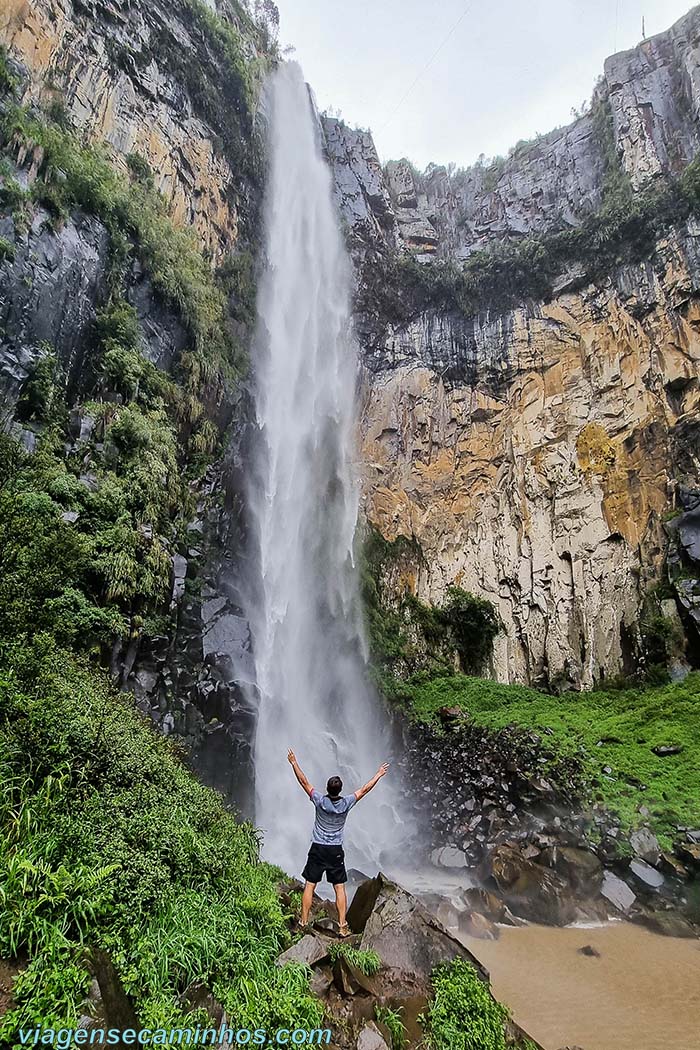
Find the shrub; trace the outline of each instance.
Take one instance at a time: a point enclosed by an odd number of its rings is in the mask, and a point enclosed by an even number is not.
[[[17,78],[10,68],[8,58],[7,49],[2,45],[0,45],[0,96],[14,91],[18,83]]]
[[[499,615],[491,602],[456,587],[448,587],[446,603],[441,606],[428,605],[411,593],[386,593],[386,577],[401,576],[402,562],[407,559],[407,570],[412,573],[423,557],[420,547],[415,541],[400,536],[393,542],[386,541],[376,529],[370,526],[366,533],[360,558],[362,593],[370,645],[370,654],[377,685],[388,698],[397,696],[398,680],[420,674],[427,678],[452,674],[457,653],[464,671],[479,673],[491,654],[495,637],[503,628]]]
[[[40,145],[44,152],[40,178],[35,182],[33,192],[39,199],[46,200],[47,186],[51,187],[54,210],[78,207],[99,216],[115,239],[124,233],[135,237],[142,260],[149,270],[155,287],[165,298],[179,309],[199,349],[204,352],[220,367],[233,353],[226,326],[224,295],[216,286],[210,268],[199,251],[192,231],[177,228],[168,216],[164,201],[152,187],[138,180],[129,181],[118,173],[103,150],[96,146],[81,146],[70,131],[41,121],[19,106],[8,107],[2,118],[2,131],[5,138],[28,146]],[[6,179],[4,193],[8,192]]]
[[[14,260],[15,256],[15,247],[10,241],[3,237],[0,237],[0,263],[7,258],[10,262]]]
[[[35,420],[45,422],[52,419],[60,410],[64,384],[64,377],[54,349],[50,344],[43,344],[40,348],[38,358],[32,370],[23,384],[17,404],[16,415],[19,420],[26,421]]]
[[[449,628],[459,654],[463,670],[469,673],[477,673],[482,670],[485,663],[491,654],[496,636],[503,630],[503,624],[498,613],[490,601],[473,595],[457,587],[451,586],[447,592],[447,602],[440,611],[440,618]]]

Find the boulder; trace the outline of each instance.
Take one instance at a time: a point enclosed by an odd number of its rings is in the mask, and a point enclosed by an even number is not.
[[[539,922],[549,925],[566,925],[576,917],[576,908],[566,880],[554,871],[528,859],[515,847],[502,845],[496,847],[488,859],[488,870],[503,896],[506,903],[516,914],[530,921]]]
[[[469,959],[484,979],[488,981],[488,974],[474,956],[448,932],[442,924],[409,892],[380,875],[372,883],[379,884],[374,906],[364,928],[360,946],[362,950],[375,950],[386,967],[425,986],[429,986],[431,972],[436,965],[458,958]]]
[[[688,876],[687,869],[680,860],[670,853],[662,852],[658,864],[659,869],[665,874],[674,877],[685,880]]]
[[[333,979],[336,987],[343,996],[353,996],[361,993],[376,996],[378,990],[376,981],[362,972],[358,967],[343,957],[338,957],[333,966]]]
[[[290,962],[300,963],[311,967],[329,957],[328,942],[325,938],[311,934],[307,934],[280,955],[276,961],[277,966],[282,966]]]
[[[603,874],[602,864],[596,855],[589,851],[573,847],[561,846],[556,846],[543,850],[538,862],[554,870],[568,881],[572,887],[577,893],[591,896],[599,894],[602,882]]]
[[[655,835],[647,828],[641,828],[630,834],[630,844],[635,854],[647,863],[655,866],[659,862],[661,851],[659,843]]]
[[[390,1048],[377,1026],[373,1021],[369,1021],[363,1027],[359,1033],[356,1046],[358,1050],[390,1050]]]
[[[319,967],[313,971],[312,975],[309,982],[309,986],[312,994],[318,998],[324,998],[330,989],[332,982],[332,977],[326,967]]]
[[[603,877],[603,881],[601,891],[602,896],[615,908],[620,912],[627,913],[634,903],[636,899],[636,895],[626,882],[611,872],[606,871]]]
[[[684,917],[673,911],[653,911],[645,908],[634,920],[656,933],[667,936],[690,939],[698,937],[698,930]]]
[[[364,930],[367,921],[375,905],[383,884],[382,875],[378,875],[374,878],[369,879],[358,887],[349,906],[347,914],[347,922],[353,932],[360,933]]]
[[[642,860],[638,859],[633,859],[629,866],[632,873],[643,885],[650,889],[658,889],[663,885],[665,880],[663,875],[649,864]]]
[[[462,899],[470,911],[476,911],[495,922],[510,925],[522,925],[522,921],[517,919],[503,901],[493,893],[483,888],[473,887],[466,890],[462,896]]]
[[[492,920],[477,912],[471,911],[462,914],[459,919],[459,929],[462,934],[478,939],[489,940],[497,940],[500,935],[499,929]]]
[[[453,869],[466,868],[468,865],[467,856],[462,850],[454,846],[447,846],[434,850],[431,854],[431,862],[436,865],[441,867]]]
[[[700,868],[700,844],[683,843],[678,845],[677,852],[681,860],[685,862],[694,868]]]

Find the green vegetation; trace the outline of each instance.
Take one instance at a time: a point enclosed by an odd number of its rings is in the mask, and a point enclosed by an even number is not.
[[[357,949],[342,941],[329,944],[329,954],[333,963],[341,958],[345,960],[367,976],[371,977],[381,969],[382,963],[380,956],[374,951]]]
[[[72,208],[79,208],[100,218],[112,236],[116,267],[123,269],[133,240],[158,292],[180,312],[192,335],[196,354],[210,362],[210,369],[223,369],[235,365],[235,352],[226,323],[225,297],[216,284],[210,268],[198,248],[193,234],[174,225],[168,214],[164,200],[144,177],[142,168],[129,166],[131,177],[121,176],[101,147],[81,145],[70,131],[39,119],[24,108],[15,105],[5,108],[0,125],[3,142],[12,149],[41,147],[43,154],[38,177],[32,186],[31,197],[49,211],[55,223],[64,220]],[[27,196],[9,179],[3,178],[0,204],[8,210],[17,209]]]
[[[375,1005],[375,1014],[376,1020],[385,1026],[389,1031],[391,1038],[391,1050],[405,1050],[407,1043],[406,1029],[401,1018],[401,1010],[396,1011],[386,1006],[381,1006]]]
[[[181,0],[181,7],[189,17],[189,27],[197,44],[196,58],[187,48],[180,47],[167,26],[156,29],[152,43],[153,51],[186,88],[196,113],[214,129],[234,172],[259,185],[262,179],[263,167],[262,141],[253,121],[260,87],[264,75],[277,55],[275,34],[278,17],[274,3],[265,3],[259,23],[253,20],[242,4],[232,0],[228,7],[232,18],[222,18],[202,0]]]
[[[321,1006],[309,995],[306,971],[294,966],[278,969],[273,961],[289,940],[275,885],[281,873],[259,862],[255,829],[235,821],[215,794],[199,785],[177,760],[168,744],[153,733],[125,699],[114,693],[106,678],[42,635],[31,644],[6,649],[0,694],[0,958],[30,957],[14,988],[15,1008],[0,1021],[0,1044],[15,1045],[18,1027],[41,1023],[58,1027],[74,1025],[91,982],[86,967],[88,949],[102,948],[110,954],[143,1025],[151,1027],[186,1024],[179,997],[192,980],[206,983],[240,1027],[317,1026],[321,1020]]]
[[[168,535],[171,521],[189,506],[176,463],[174,434],[161,414],[125,405],[102,419],[106,461],[96,462],[88,483],[80,479],[80,452],[66,458],[60,430],[53,428],[42,436],[33,455],[28,457],[13,440],[3,435],[0,444],[0,641],[32,637],[48,629],[63,641],[90,650],[138,628],[145,614],[157,608],[169,591],[171,565]]]
[[[480,979],[474,966],[460,958],[447,965],[437,967],[432,976],[433,996],[424,1020],[427,1033],[427,1045],[433,1050],[506,1050],[505,1023],[508,1017],[507,1010],[492,998],[487,985]]]
[[[7,51],[5,47],[0,44],[0,96],[12,92],[17,85],[17,80],[15,76],[11,71],[9,65]]]
[[[391,542],[384,539],[377,529],[369,527],[364,538],[360,561],[363,598],[374,674],[379,688],[390,698],[397,694],[403,680],[419,673],[425,678],[454,673],[456,656],[462,669],[474,673],[482,671],[492,651],[495,637],[504,628],[492,603],[454,586],[448,589],[446,602],[438,608],[420,601],[411,591],[409,581],[422,561],[422,553],[417,543],[402,536]],[[396,598],[387,596],[385,582],[387,576],[392,578]]]
[[[579,758],[593,795],[621,819],[623,826],[629,829],[643,822],[638,810],[643,804],[650,812],[649,820],[666,848],[672,844],[678,825],[700,826],[700,673],[693,673],[683,682],[650,688],[598,689],[593,691],[552,696],[525,687],[504,685],[488,680],[459,676],[409,681],[397,689],[398,699],[405,703],[413,719],[435,722],[441,706],[459,706],[474,723],[497,730],[509,725],[552,731],[547,744],[558,754]],[[671,745],[681,747],[680,753],[658,756],[652,749]]]
[[[12,261],[15,256],[15,252],[14,245],[4,237],[0,237],[0,262],[6,259]]]

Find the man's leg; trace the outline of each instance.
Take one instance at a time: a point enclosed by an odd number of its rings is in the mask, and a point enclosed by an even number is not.
[[[334,886],[339,926],[342,929],[346,924],[347,901],[345,887],[346,886],[342,883],[334,885]]]
[[[302,897],[301,916],[301,925],[304,926],[308,923],[309,915],[312,905],[314,892],[316,887],[316,883],[312,883],[306,880]]]

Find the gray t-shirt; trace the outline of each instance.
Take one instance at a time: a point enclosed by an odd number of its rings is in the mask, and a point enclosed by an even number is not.
[[[352,794],[331,799],[328,795],[323,795],[314,788],[309,795],[316,808],[316,814],[312,839],[314,843],[324,845],[341,846],[343,842],[343,835],[346,818],[350,810],[357,802],[356,794]]]

